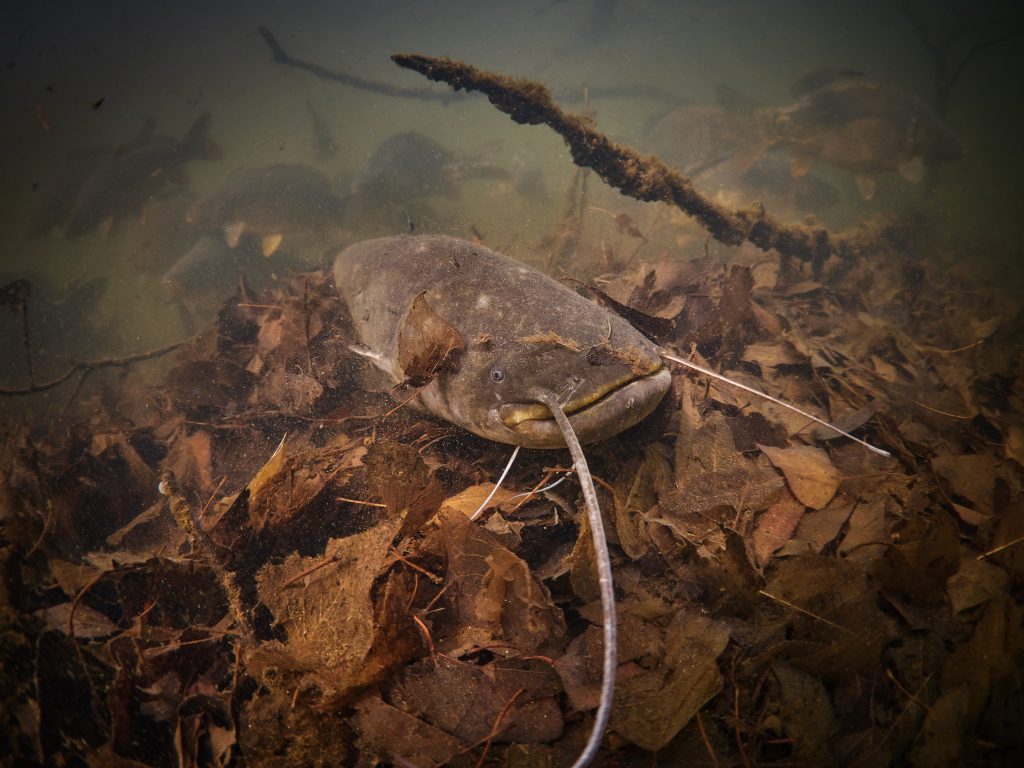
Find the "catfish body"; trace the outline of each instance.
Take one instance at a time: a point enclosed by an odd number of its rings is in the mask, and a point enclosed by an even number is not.
[[[534,448],[564,448],[564,439],[548,408],[538,401],[538,391],[554,392],[583,444],[603,440],[637,423],[651,412],[668,389],[670,378],[654,345],[622,319],[534,269],[483,246],[445,235],[387,237],[358,243],[343,250],[334,261],[334,278],[369,357],[398,384],[411,377],[402,365],[401,339],[422,319],[422,302],[460,338],[458,359],[435,375],[419,394],[420,406],[487,439]],[[437,344],[452,347],[452,340],[446,337]]]

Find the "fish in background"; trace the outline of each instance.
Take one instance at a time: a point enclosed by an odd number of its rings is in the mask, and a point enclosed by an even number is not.
[[[655,117],[647,127],[642,144],[710,194],[731,205],[748,205],[757,200],[786,212],[793,208],[798,213],[822,214],[839,202],[839,191],[830,183],[816,174],[807,173],[793,179],[788,159],[778,151],[770,149],[762,153],[745,167],[739,168],[731,160],[739,149],[739,137],[728,114],[719,105],[687,104]]]
[[[461,158],[428,136],[415,131],[396,133],[385,139],[372,151],[366,163],[352,183],[352,192],[381,202],[402,203],[412,199],[434,195],[459,196],[459,182],[471,178],[500,179],[506,180],[510,178],[509,172],[485,161]]]
[[[317,161],[325,161],[331,159],[336,155],[338,147],[330,127],[326,121],[307,99],[306,106],[311,121],[312,135],[312,143]]]
[[[189,186],[175,185],[161,192],[144,206],[138,228],[134,231],[131,250],[133,266],[141,272],[149,274],[160,274],[172,264],[197,240],[201,233],[187,222],[187,214],[195,204],[197,198]]]
[[[506,182],[512,178],[509,172],[486,161],[461,157],[427,136],[416,131],[406,131],[390,135],[372,150],[363,166],[349,183],[351,193],[347,200],[348,210],[346,218],[351,227],[365,233],[375,232],[391,234],[446,229],[453,224],[439,216],[425,198],[439,196],[457,200],[461,194],[461,182],[470,179],[488,179]]]
[[[192,160],[217,160],[223,155],[219,147],[209,139],[210,113],[204,112],[181,139],[156,136],[120,152],[97,168],[80,187],[66,222],[65,231],[68,236],[75,237],[95,231],[109,231],[118,218],[140,215],[145,203],[171,184],[185,183],[184,164]]]
[[[738,167],[749,167],[770,147],[785,149],[790,155],[792,176],[799,179],[816,163],[822,163],[853,172],[858,189],[865,199],[874,198],[877,174],[896,172],[913,184],[921,181],[926,167],[957,159],[963,155],[963,147],[951,130],[916,96],[857,72],[824,70],[807,76],[793,86],[792,95],[798,100],[784,107],[762,107],[731,88],[718,86],[718,101],[731,120],[731,130],[737,145],[734,161]]]
[[[155,141],[155,118],[147,119],[137,135],[129,141],[114,145],[106,144],[75,147],[67,153],[65,167],[57,178],[43,183],[44,193],[29,221],[28,236],[33,238],[44,235],[53,230],[63,231],[83,187],[100,169],[120,155]]]
[[[413,199],[437,194],[454,195],[458,192],[455,182],[456,156],[429,137],[414,130],[395,134],[385,139],[373,149],[363,167],[358,173],[351,186],[351,193],[382,202],[401,203]]]
[[[212,192],[201,199],[188,213],[187,220],[200,230],[221,233],[227,245],[234,249],[244,237],[258,239],[264,256],[275,254],[287,236],[313,233],[330,239],[339,224],[346,203],[333,191],[330,180],[315,168],[297,164],[276,164],[235,170]]]
[[[510,164],[510,169],[512,176],[512,188],[521,198],[543,201],[548,200],[550,196],[546,183],[543,164],[535,152],[527,147],[521,147],[513,154]]]
[[[230,247],[222,237],[210,234],[201,234],[195,242],[181,255],[161,277],[161,283],[173,298],[180,298],[211,290],[233,282],[239,271],[246,271],[250,265],[258,264],[262,259],[258,242],[249,240],[235,248]]]

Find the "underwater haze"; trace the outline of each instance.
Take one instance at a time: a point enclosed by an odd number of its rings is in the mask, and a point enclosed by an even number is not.
[[[516,127],[479,97],[421,100],[384,95],[330,81],[274,61],[259,28],[268,28],[292,57],[379,83],[448,95],[446,89],[397,68],[388,57],[398,51],[450,56],[476,66],[545,82],[567,109],[578,111],[586,88],[598,127],[618,141],[676,163],[720,159],[736,146],[708,146],[693,134],[708,130],[699,115],[673,125],[673,109],[718,108],[717,90],[724,85],[763,107],[789,107],[792,85],[814,72],[857,70],[937,109],[940,94],[933,48],[914,25],[938,42],[959,34],[944,54],[952,72],[977,44],[990,43],[971,57],[948,89],[940,121],[963,146],[962,157],[930,167],[917,184],[906,181],[891,164],[879,171],[871,201],[858,194],[858,173],[834,164],[810,162],[809,174],[792,183],[788,150],[776,147],[755,169],[753,184],[736,183],[736,169],[724,162],[694,180],[735,208],[761,201],[791,219],[811,215],[837,227],[879,212],[920,209],[932,213],[943,242],[963,244],[970,269],[1019,284],[1021,117],[1019,45],[998,40],[1021,23],[1015,4],[734,2],[626,3],[578,1],[527,3],[216,3],[7,3],[3,11],[2,230],[3,275],[36,278],[38,301],[63,298],[89,280],[105,278],[105,290],[82,305],[74,348],[39,342],[40,373],[58,371],[61,358],[134,351],[169,342],[192,329],[179,307],[183,300],[196,323],[209,313],[194,284],[170,293],[162,278],[196,242],[183,213],[236,170],[282,163],[310,166],[323,174],[340,197],[349,197],[376,148],[389,136],[415,130],[453,156],[423,169],[430,159],[384,158],[407,174],[426,174],[399,198],[352,203],[335,246],[367,234],[398,232],[417,211],[419,229],[466,235],[473,226],[498,248],[528,255],[551,229],[574,168],[559,138],[542,127]],[[127,148],[155,139],[180,139],[204,112],[210,115],[208,138],[217,155],[152,160],[126,176],[107,179],[105,188],[82,187]],[[230,291],[240,269],[264,270],[236,253],[202,262],[197,283]],[[290,249],[305,264],[315,265],[322,255],[314,246]],[[1,376],[11,386],[25,373],[11,364]],[[617,194],[599,190],[610,209],[626,205]],[[318,147],[318,129],[328,132],[329,153]],[[483,162],[494,172],[489,180],[472,169]],[[93,207],[68,224],[77,196],[78,208]],[[4,336],[18,332],[5,316]]]
[[[1024,303],[1024,5],[1017,0],[596,0],[4,1],[0,17],[0,750],[19,765],[574,765],[599,715],[603,607],[578,467],[562,446],[545,383],[560,360],[581,412],[599,427],[584,433],[613,563],[619,637],[614,705],[594,765],[1024,765]],[[458,91],[393,62],[395,53],[448,58],[502,77],[497,90],[538,97],[538,82],[572,119],[511,117],[480,92]],[[514,343],[530,371],[528,403],[501,399],[517,381],[505,351]],[[335,257],[371,253],[389,285]],[[479,280],[432,294],[434,273]],[[647,400],[615,395],[651,376]],[[588,137],[574,146],[555,131],[569,123]],[[445,255],[414,273],[400,259]],[[614,372],[592,391],[580,387],[593,371]],[[461,389],[427,390],[462,371]],[[507,417],[482,429],[499,400]],[[503,293],[514,279],[536,293]]]

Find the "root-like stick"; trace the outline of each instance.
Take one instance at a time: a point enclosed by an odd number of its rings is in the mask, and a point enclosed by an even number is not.
[[[173,473],[166,469],[162,474],[158,488],[160,493],[168,498],[169,510],[178,527],[187,535],[195,553],[216,575],[226,596],[229,608],[240,634],[244,640],[251,642],[253,637],[252,629],[242,604],[241,594],[233,573],[224,568],[214,553],[214,548],[203,528],[194,509],[184,495]]]
[[[438,101],[446,103],[462,96],[428,90],[401,87],[362,78],[337,70],[330,70],[320,65],[295,58],[286,53],[278,40],[266,26],[260,26],[258,31],[271,51],[273,60],[284,65],[308,72],[321,79],[341,83],[365,91],[384,95],[428,101]]]
[[[560,428],[573,460],[586,506],[595,554],[603,615],[603,658],[600,700],[592,729],[586,745],[574,764],[572,768],[584,768],[594,759],[598,751],[611,714],[617,664],[617,627],[612,570],[602,518],[594,485],[584,453],[570,423],[553,393],[547,390],[538,390],[534,396],[550,410]]]
[[[796,413],[832,430],[839,434],[860,444],[876,454],[886,457],[891,457],[891,453],[876,447],[822,419],[806,411],[758,390],[679,357],[660,350],[661,358],[671,361],[764,399]]]
[[[80,372],[85,376],[96,370],[112,367],[123,367],[133,363],[156,358],[175,350],[194,339],[187,339],[160,348],[119,358],[103,358],[95,360],[74,363],[69,369],[59,376],[46,382],[31,385],[25,388],[0,388],[0,396],[16,396],[32,394],[48,390],[58,386],[70,379],[75,373]]]
[[[391,57],[398,66],[416,71],[433,81],[447,82],[454,90],[479,91],[484,93],[495,107],[511,116],[513,121],[523,124],[546,124],[560,135],[569,146],[574,164],[595,170],[605,182],[627,195],[643,201],[661,201],[675,206],[698,221],[716,239],[728,245],[738,245],[747,240],[765,252],[771,250],[812,263],[817,271],[831,254],[847,259],[857,256],[859,249],[852,240],[835,238],[823,229],[800,226],[787,226],[766,215],[763,210],[730,212],[697,192],[689,180],[653,156],[643,156],[631,148],[615,144],[606,136],[595,129],[591,120],[564,112],[555,103],[549,90],[538,82],[485,71],[455,60],[411,54],[396,54]]]

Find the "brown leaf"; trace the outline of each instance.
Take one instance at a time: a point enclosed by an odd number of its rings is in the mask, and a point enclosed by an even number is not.
[[[417,296],[401,327],[399,334],[399,364],[411,386],[423,386],[438,375],[458,370],[461,356],[467,345],[457,329],[433,310],[427,301],[424,292]]]
[[[199,430],[187,435],[186,428],[182,426],[175,436],[164,466],[174,474],[182,486],[202,492],[213,490],[212,466],[212,447],[209,433]]]
[[[756,519],[751,544],[752,554],[757,564],[763,568],[769,561],[773,553],[782,547],[790,538],[800,522],[805,512],[804,504],[795,499],[791,493],[784,491],[781,497]]]
[[[808,552],[819,553],[836,539],[852,513],[855,505],[848,500],[835,498],[822,510],[806,510],[799,523],[792,542],[793,548],[786,547],[787,552]]]
[[[627,628],[620,643],[622,655],[610,727],[624,738],[645,749],[653,751],[661,749],[687,724],[697,711],[721,689],[722,679],[716,660],[726,647],[730,634],[726,624],[696,614],[678,612],[664,631],[652,623],[623,615],[623,623]],[[596,707],[600,675],[600,627],[589,627],[584,634],[575,639],[556,666],[576,708]],[[641,641],[630,650],[630,638]]]
[[[675,318],[658,317],[622,303],[614,299],[598,287],[587,284],[586,288],[594,297],[597,303],[611,310],[622,317],[641,333],[656,342],[664,341],[670,337],[674,331],[676,326]]]
[[[824,451],[812,446],[797,446],[789,448],[776,448],[759,444],[760,450],[766,454],[774,466],[781,470],[794,496],[806,506],[816,509],[820,509],[826,506],[836,492],[842,479],[840,474]]]
[[[933,470],[948,481],[954,494],[971,503],[976,511],[983,515],[991,514],[997,469],[993,457],[988,454],[974,454],[958,455],[944,449],[932,459],[931,464]]]
[[[301,531],[291,531],[290,524],[302,513],[306,506],[319,496],[330,483],[337,482],[361,464],[366,449],[361,442],[340,433],[326,445],[319,447],[309,447],[289,454],[285,450],[283,441],[246,487],[248,510],[248,524],[255,533],[274,530],[277,535],[293,534],[303,538],[309,537]],[[228,531],[220,529],[218,536],[228,535]],[[218,530],[223,527],[219,521]]]
[[[433,723],[468,743],[476,743],[488,737],[502,712],[514,697],[513,705],[505,712],[496,740],[502,742],[544,743],[560,737],[563,728],[561,710],[555,698],[562,691],[557,674],[546,664],[536,661],[499,660],[481,667],[438,657],[407,668],[397,682],[393,696],[415,711],[423,713]]]
[[[680,645],[671,649],[667,667],[631,678],[617,692],[610,727],[629,741],[647,750],[656,751],[666,746],[693,717],[702,706],[713,698],[722,688],[722,677],[716,662],[728,639],[728,631],[702,626],[707,619],[695,622],[699,629],[707,629],[708,635],[703,637],[691,635],[680,638]]]
[[[709,557],[725,547],[724,525],[731,525],[740,510],[758,511],[765,509],[778,498],[785,486],[783,481],[765,458],[758,456],[752,461],[737,450],[726,417],[718,410],[711,413],[704,424],[693,430],[689,420],[699,418],[695,408],[685,406],[681,412],[681,431],[676,443],[675,487],[659,494],[658,515],[651,518],[669,527],[682,539],[697,545],[701,557]]]
[[[66,635],[69,629],[69,622],[75,638],[82,639],[99,639],[108,637],[120,631],[116,624],[103,614],[85,605],[72,606],[71,602],[65,602],[35,612],[35,617],[41,620],[47,629],[54,629]]]
[[[449,513],[456,513],[464,515],[468,518],[476,512],[484,501],[494,489],[494,483],[487,483],[468,487],[457,494],[444,500],[441,507]],[[511,491],[504,488],[499,488],[488,503],[487,510],[498,506],[515,494]]]
[[[963,555],[958,572],[949,578],[946,588],[952,610],[955,615],[970,610],[986,603],[1002,593],[1009,579],[1008,574],[997,566],[985,561],[979,561],[975,556]]]
[[[811,764],[827,765],[835,762],[829,740],[837,730],[837,723],[828,691],[820,679],[784,664],[776,663],[771,668],[780,688],[779,707],[785,735],[794,740],[794,754]]]
[[[872,561],[878,556],[880,550],[889,546],[889,529],[885,519],[885,501],[879,498],[873,498],[868,501],[857,505],[849,518],[848,529],[839,546],[838,553],[843,557],[851,560]]]
[[[442,604],[448,606],[438,626],[439,644],[450,649],[458,649],[475,644],[508,643],[523,652],[544,653],[556,648],[564,632],[564,619],[561,611],[555,606],[547,589],[531,572],[526,563],[498,542],[494,535],[468,520],[460,513],[445,514],[431,546],[442,546],[448,557],[446,588]]]
[[[427,519],[437,511],[443,500],[443,491],[414,447],[386,439],[378,439],[369,449],[364,462],[367,468],[367,484],[386,505],[388,517],[404,517],[403,533],[418,530]]]
[[[287,640],[278,648],[285,652],[295,666],[316,678],[327,693],[334,695],[344,694],[361,681],[366,657],[372,646],[378,629],[375,625],[371,589],[390,558],[389,547],[401,525],[401,519],[389,519],[368,530],[342,539],[332,539],[323,554],[307,558],[293,554],[282,563],[267,565],[256,575],[260,599],[274,615],[275,621],[286,632]],[[278,643],[269,643],[268,648],[272,651]]]
[[[462,748],[462,742],[441,729],[408,714],[384,702],[377,693],[364,699],[357,705],[355,714],[350,721],[359,735],[358,744],[365,752],[383,758],[389,763],[419,765],[439,765],[449,762]]]

